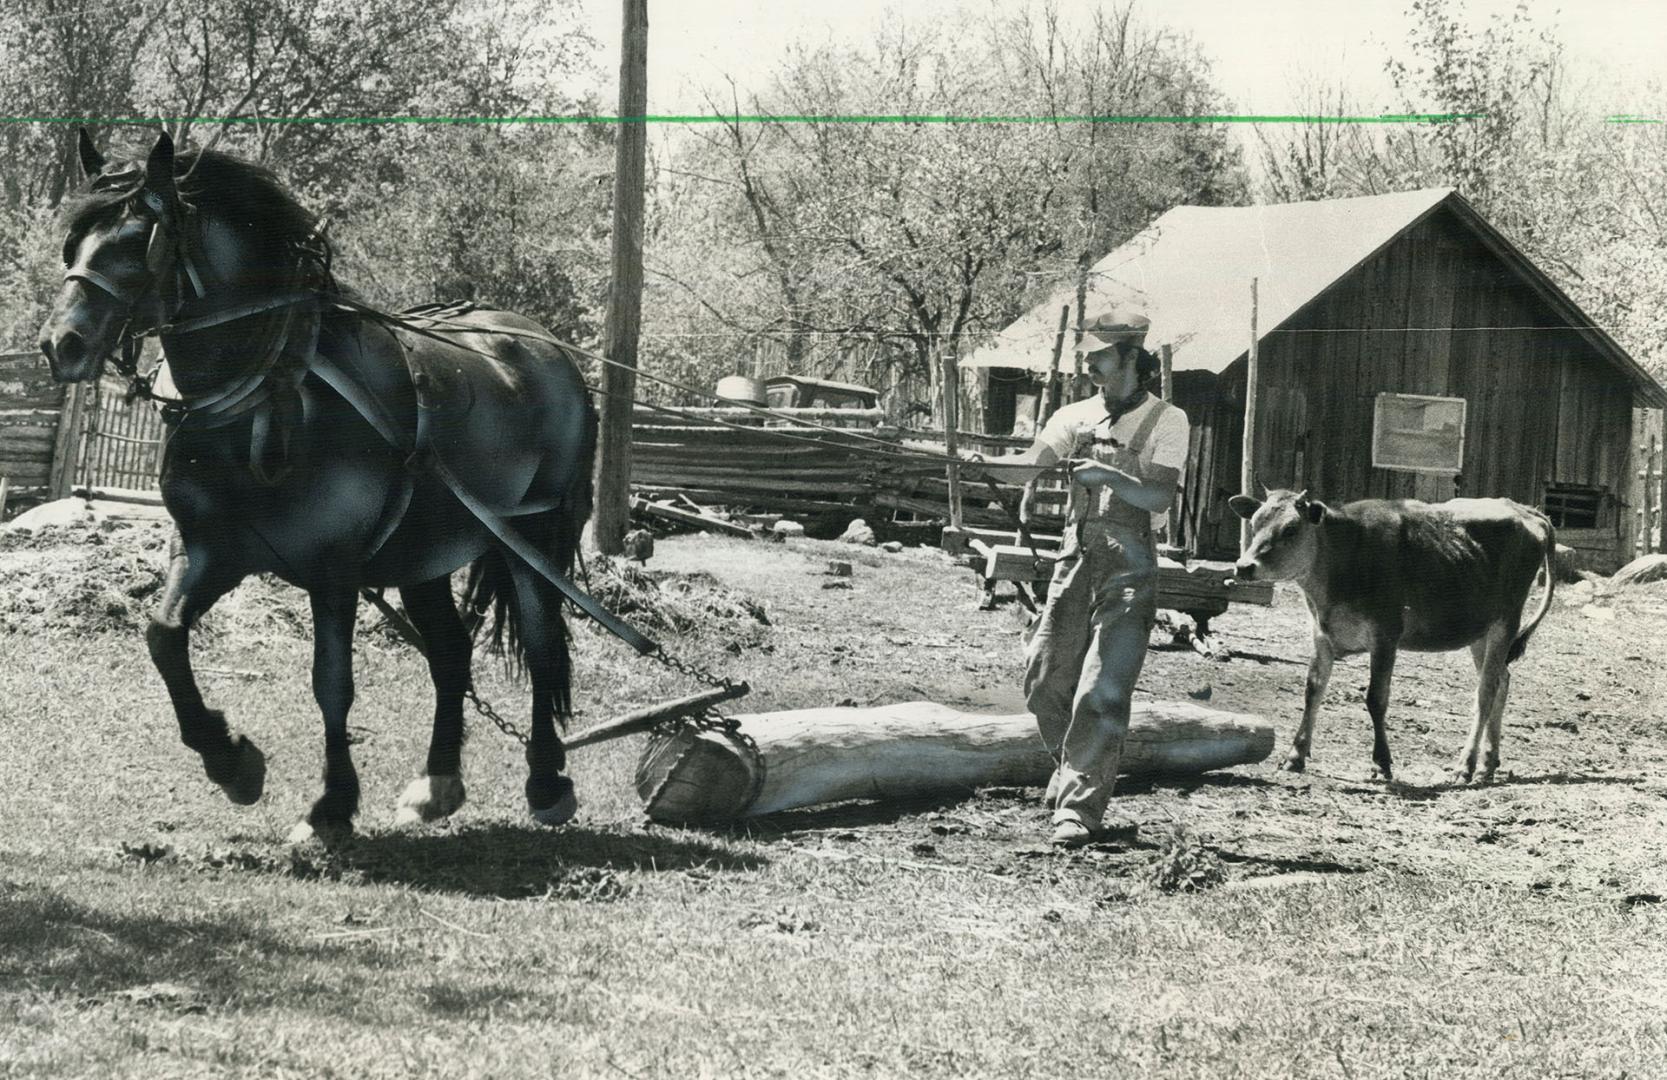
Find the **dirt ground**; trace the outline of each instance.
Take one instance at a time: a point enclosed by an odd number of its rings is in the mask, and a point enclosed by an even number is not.
[[[1370,778],[1371,729],[1364,705],[1366,658],[1338,662],[1305,774],[1277,771],[1300,713],[1311,631],[1307,610],[1294,586],[1280,584],[1273,607],[1237,607],[1213,623],[1232,658],[1214,663],[1155,634],[1136,699],[1192,701],[1267,718],[1277,727],[1276,752],[1265,762],[1183,782],[1123,783],[1112,810],[1139,823],[1141,840],[1160,843],[1166,831],[1181,826],[1223,861],[1227,879],[1298,873],[1349,873],[1378,868],[1648,903],[1667,893],[1667,583],[1611,591],[1585,583],[1563,587],[1513,677],[1498,778],[1492,785],[1454,785],[1448,773],[1468,734],[1476,680],[1469,653],[1400,655],[1388,723],[1397,779],[1388,785]],[[1016,602],[978,612],[973,577],[930,550],[861,555],[850,590],[824,590],[817,574],[825,558],[849,555],[851,547],[824,543],[762,550],[692,536],[662,544],[661,570],[700,568],[763,597],[806,666],[820,660],[848,674],[848,699],[859,705],[921,697],[975,710],[1022,713],[1018,634],[1026,615]],[[1034,792],[994,792],[933,816],[933,857],[997,870],[1026,862],[1044,834]],[[1092,850],[1077,858],[1145,867],[1151,857],[1138,846]],[[885,827],[917,838],[918,822]]]
[[[1364,657],[1338,662],[1306,774],[1277,771],[1300,711],[1309,640],[1308,614],[1295,587],[1279,585],[1273,607],[1237,607],[1214,622],[1231,659],[1213,662],[1157,634],[1136,697],[1201,703],[1267,718],[1277,729],[1275,753],[1265,762],[1188,780],[1122,784],[1112,812],[1139,825],[1138,840],[1059,857],[1045,848],[1046,820],[1035,790],[995,790],[918,807],[849,806],[792,812],[736,826],[740,834],[865,857],[915,859],[1003,874],[1051,874],[1075,860],[1135,881],[1153,873],[1154,853],[1175,853],[1177,828],[1210,865],[1211,881],[1385,869],[1649,905],[1667,893],[1667,582],[1613,590],[1590,582],[1563,587],[1513,678],[1498,780],[1490,785],[1454,785],[1447,774],[1467,735],[1475,681],[1469,654],[1401,654],[1388,722],[1397,780],[1371,781]],[[751,682],[756,691],[737,712],[928,699],[973,711],[1021,713],[1019,634],[1028,616],[1004,585],[997,610],[980,611],[974,577],[934,549],[910,548],[896,554],[824,540],[767,544],[690,534],[662,539],[647,570],[600,575],[602,599],[661,634],[675,653]],[[132,650],[160,584],[166,541],[160,525],[111,525],[0,535],[0,633],[46,628]],[[576,630],[578,725],[684,690],[662,672],[649,673],[587,625]],[[236,655],[268,638],[307,638],[305,598],[275,583],[252,582],[233,594],[204,621],[204,645]],[[631,743],[623,752],[575,760],[589,814],[623,823],[641,818],[630,789]],[[366,604],[361,638],[385,649],[400,648]],[[832,558],[852,562],[850,578],[825,573]]]
[[[1340,662],[1306,774],[1274,768],[1298,717],[1308,648],[1307,613],[1293,590],[1216,620],[1228,662],[1156,642],[1138,692],[1265,716],[1279,732],[1270,760],[1181,780],[1125,784],[1113,810],[1136,830],[1076,853],[1052,851],[1040,790],[992,788],[900,805],[855,803],[795,810],[706,831],[646,823],[634,784],[642,735],[573,751],[579,818],[554,831],[527,820],[521,748],[474,716],[463,762],[470,801],[447,822],[396,829],[393,803],[425,756],[433,698],[424,661],[362,605],[350,730],[364,796],[353,841],[329,850],[284,839],[320,791],[321,727],[311,693],[307,600],[273,581],[247,581],[208,613],[192,647],[204,694],[267,752],[267,792],[253,807],[231,806],[183,746],[141,636],[167,557],[162,527],[113,524],[0,536],[0,932],[0,1076],[468,1076],[482,1075],[1055,1076],[1426,1078],[1646,1077],[1667,1060],[1662,919],[1667,916],[1667,783],[1663,779],[1667,585],[1563,590],[1515,674],[1499,783],[1453,787],[1445,771],[1466,737],[1473,678],[1468,654],[1401,657],[1389,722],[1398,780],[1370,782],[1364,659]],[[663,539],[646,569],[590,563],[589,586],[685,659],[754,686],[737,713],[929,699],[975,710],[1017,713],[1023,610],[1013,601],[983,612],[972,575],[932,548],[889,553],[826,541],[753,542],[690,535]],[[644,662],[586,622],[573,625],[577,728],[693,690],[689,678]],[[528,690],[485,656],[475,664],[481,694],[520,724]],[[849,578],[826,574],[830,558],[852,563]]]

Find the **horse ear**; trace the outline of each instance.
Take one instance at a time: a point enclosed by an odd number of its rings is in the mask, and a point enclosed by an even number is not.
[[[170,205],[175,198],[174,159],[174,144],[171,137],[163,130],[147,157],[145,187],[162,197]]]
[[[1300,510],[1309,523],[1317,525],[1322,521],[1327,511],[1326,505],[1317,500],[1308,500],[1301,504]]]
[[[91,138],[85,128],[80,128],[78,138],[78,150],[80,162],[86,177],[90,178],[98,174],[103,169],[106,159],[96,148]]]
[[[1230,497],[1228,501],[1229,506],[1236,515],[1249,521],[1263,504],[1262,500],[1257,499],[1252,496],[1238,494]]]

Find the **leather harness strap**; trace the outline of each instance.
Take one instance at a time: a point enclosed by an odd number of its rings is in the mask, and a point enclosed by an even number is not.
[[[146,250],[147,281],[136,290],[127,290],[80,260],[64,274],[64,280],[86,280],[134,312],[147,292],[154,291],[158,316],[150,327],[135,332],[124,329],[123,353],[135,369],[128,373],[152,398],[175,410],[177,424],[201,415],[212,428],[268,402],[268,378],[286,351],[299,305],[317,303],[303,369],[314,372],[356,410],[384,440],[407,455],[408,464],[421,459],[464,505],[500,542],[594,620],[642,655],[661,653],[660,645],[612,614],[574,584],[545,554],[518,532],[500,514],[475,497],[438,454],[428,437],[428,409],[419,405],[414,435],[406,438],[396,419],[386,414],[370,390],[322,354],[317,342],[323,305],[369,317],[392,330],[397,328],[445,342],[454,347],[489,356],[488,352],[445,336],[442,332],[476,332],[482,329],[450,322],[451,309],[400,318],[335,294],[296,289],[175,323],[165,306],[159,283],[167,260],[173,256],[177,295],[183,297],[187,280],[199,299],[205,297],[202,281],[186,244],[157,197],[147,192],[142,198],[156,216]],[[138,374],[136,341],[147,336],[180,336],[276,310],[285,312],[269,345],[254,368],[214,394],[196,400],[163,398],[148,389]],[[408,474],[379,519],[368,558],[378,552],[405,516],[415,487]],[[263,408],[254,417],[251,448],[253,466],[260,477],[260,459],[270,432],[270,408]],[[489,331],[540,340],[565,349],[549,334],[495,326]],[[561,503],[559,499],[516,507],[513,516],[550,510]],[[408,355],[409,349],[396,333],[394,337]]]
[[[504,517],[474,496],[443,460],[426,436],[425,409],[418,407],[417,435],[407,438],[393,419],[385,414],[374,394],[317,350],[310,361],[310,367],[347,402],[389,443],[409,456],[421,453],[423,462],[477,519],[517,556],[589,616],[642,655],[659,652],[660,645],[602,607],[595,599],[578,588],[545,554],[512,527]]]

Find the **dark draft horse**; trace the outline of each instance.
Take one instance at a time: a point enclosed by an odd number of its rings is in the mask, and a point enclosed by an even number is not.
[[[161,497],[177,527],[163,599],[146,632],[149,651],[172,699],[182,739],[235,804],[253,804],[264,790],[265,761],[258,747],[203,701],[189,659],[193,622],[249,574],[270,573],[308,592],[314,621],[313,691],[326,728],[324,791],[293,836],[348,834],[360,798],[346,721],[354,695],[351,648],[359,589],[393,586],[424,639],[437,702],[426,767],[399,800],[396,821],[435,820],[461,806],[462,702],[471,680],[472,638],[452,598],[451,574],[470,566],[466,608],[504,614],[533,686],[526,794],[534,818],[549,825],[569,821],[577,806],[555,720],[569,715],[570,665],[558,591],[486,527],[440,475],[465,478],[467,496],[504,518],[564,575],[570,568],[589,509],[597,417],[574,359],[536,322],[502,311],[455,308],[443,314],[444,334],[422,330],[443,317],[379,318],[336,287],[316,220],[264,169],[212,150],[179,153],[164,132],[143,161],[106,162],[83,131],[80,157],[90,185],[66,206],[65,276],[39,341],[57,381],[93,380],[119,346],[132,365],[138,334],[159,335],[176,394],[166,406]]]

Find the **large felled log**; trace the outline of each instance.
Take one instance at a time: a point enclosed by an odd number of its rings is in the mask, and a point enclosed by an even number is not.
[[[736,732],[694,727],[650,740],[637,766],[636,784],[650,817],[658,821],[715,824],[792,808],[853,799],[903,799],[966,791],[993,785],[1041,786],[1047,782],[1055,763],[1040,741],[1032,715],[974,715],[927,701],[868,708],[822,708],[736,716]],[[1256,716],[1212,710],[1188,703],[1137,703],[1121,765],[1126,775],[1190,774],[1264,760],[1274,748],[1274,728]]]

